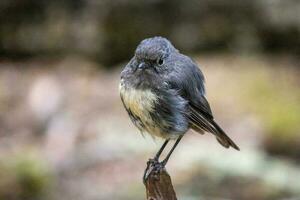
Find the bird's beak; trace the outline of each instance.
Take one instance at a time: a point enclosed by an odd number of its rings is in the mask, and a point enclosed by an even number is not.
[[[143,70],[147,68],[148,68],[148,64],[144,63],[146,62],[142,62],[138,65],[138,69]]]

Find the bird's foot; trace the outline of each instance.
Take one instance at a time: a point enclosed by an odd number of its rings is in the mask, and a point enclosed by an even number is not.
[[[159,177],[159,173],[163,170],[165,166],[165,162],[160,162],[156,159],[149,159],[147,163],[147,166],[144,172],[143,179],[144,184],[146,184],[147,179],[148,179],[150,175],[151,173],[153,177],[158,179]]]

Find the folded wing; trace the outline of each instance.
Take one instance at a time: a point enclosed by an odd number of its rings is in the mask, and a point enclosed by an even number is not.
[[[204,78],[203,74],[194,62],[189,58],[183,55],[183,56],[174,63],[174,67],[172,71],[168,76],[168,82],[172,89],[176,89],[180,95],[188,101],[188,108],[187,115],[189,119],[190,128],[191,128],[203,135],[204,131],[209,132],[215,135],[218,142],[222,145],[227,148],[232,147],[237,150],[239,150],[239,148],[226,134],[214,120],[212,112],[208,102],[205,97]]]

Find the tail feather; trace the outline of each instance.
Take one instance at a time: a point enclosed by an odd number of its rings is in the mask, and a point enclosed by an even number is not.
[[[192,107],[191,108],[191,112],[189,116],[190,120],[190,127],[196,131],[202,134],[206,131],[211,133],[215,135],[217,139],[218,142],[223,146],[227,148],[231,147],[230,146],[237,150],[241,150],[239,148],[226,134],[213,119],[213,117],[211,117],[203,115],[196,110]]]
[[[214,120],[213,123],[211,124],[213,124],[217,131],[216,136],[218,142],[222,145],[227,148],[231,147],[230,146],[239,151],[240,150],[238,146],[233,142],[219,126]]]
[[[220,144],[226,148],[229,148],[230,146],[230,145],[227,141],[227,140],[222,139],[218,137],[216,137],[217,140]]]
[[[204,134],[204,131],[210,132],[214,134],[215,135],[217,140],[220,144],[226,148],[229,148],[230,146],[239,151],[240,150],[239,148],[227,135],[218,125],[213,119],[210,123],[209,122],[210,126],[200,126],[203,124],[198,125],[198,123],[193,122],[193,120],[190,121],[192,121],[191,125],[191,128],[195,130],[197,132],[201,134]]]
[[[191,128],[197,132],[203,135],[205,133],[203,129],[199,128],[197,125],[191,124]]]

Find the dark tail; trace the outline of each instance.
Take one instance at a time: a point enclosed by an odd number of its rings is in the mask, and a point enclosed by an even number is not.
[[[204,135],[204,131],[210,132],[216,136],[218,142],[223,146],[227,148],[232,147],[237,150],[239,150],[239,148],[226,134],[213,119],[213,117],[209,115],[204,114],[197,110],[192,107],[189,108],[191,108],[191,112],[189,116],[190,122],[190,127],[196,131]]]
[[[239,151],[240,150],[238,146],[233,142],[219,126],[215,121],[212,121],[212,125],[214,126],[217,131],[215,134],[218,142],[223,146],[227,148],[231,147],[230,146]]]

